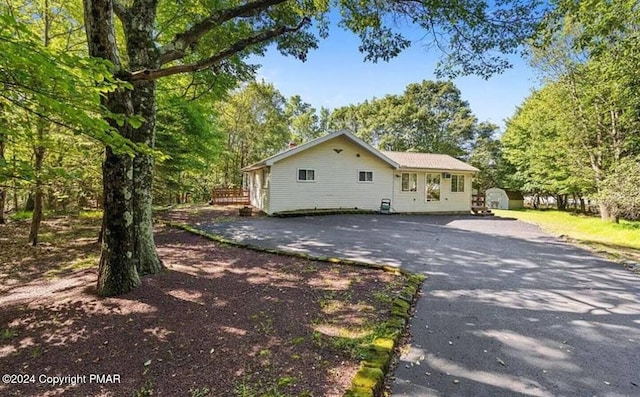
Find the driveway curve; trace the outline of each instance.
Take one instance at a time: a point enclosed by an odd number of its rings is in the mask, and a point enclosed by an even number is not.
[[[510,219],[419,215],[334,215],[328,216],[289,218],[254,218],[236,222],[198,225],[202,229],[239,241],[279,249],[389,264],[427,275],[411,326],[411,348],[401,356],[392,388],[392,396],[640,396],[640,277],[615,264],[553,238],[535,226]]]

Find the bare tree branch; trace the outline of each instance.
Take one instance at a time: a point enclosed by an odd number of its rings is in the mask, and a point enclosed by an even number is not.
[[[210,57],[192,64],[180,65],[170,67],[162,69],[137,71],[130,74],[126,80],[133,82],[136,81],[144,81],[155,80],[159,78],[182,73],[197,72],[211,67],[252,45],[266,42],[272,39],[285,34],[298,31],[310,22],[310,18],[304,17],[297,26],[293,27],[283,26],[279,26],[266,30],[260,32],[252,36],[239,40],[234,44]]]
[[[118,1],[113,1],[113,7],[114,13],[123,24],[125,23],[129,16],[129,10],[122,4]]]
[[[176,35],[172,41],[160,49],[160,65],[185,57],[187,48],[197,43],[200,38],[216,27],[228,21],[238,17],[248,17],[256,15],[270,7],[288,1],[286,0],[258,0],[230,8],[213,12],[209,17],[196,24],[186,31]]]

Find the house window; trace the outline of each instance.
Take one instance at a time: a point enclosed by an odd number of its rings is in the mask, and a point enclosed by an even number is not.
[[[417,190],[417,173],[402,173],[402,191],[405,192],[416,192]]]
[[[315,181],[315,170],[311,169],[298,169],[298,175],[297,180],[300,182],[311,182]]]
[[[464,178],[465,180],[464,175],[458,175],[455,174],[451,175],[451,192],[464,192],[464,185],[465,183]]]
[[[372,183],[374,181],[373,178],[373,171],[358,171],[358,182],[368,183]]]
[[[431,173],[427,173],[425,177],[425,198],[426,202],[436,202],[440,201],[440,174]]]

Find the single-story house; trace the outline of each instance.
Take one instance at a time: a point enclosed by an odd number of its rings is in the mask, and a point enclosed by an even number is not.
[[[502,188],[491,188],[486,190],[485,195],[485,202],[488,207],[494,209],[515,209],[524,208],[524,197],[521,192],[501,189]]]
[[[295,147],[243,168],[245,187],[249,189],[251,204],[269,215],[298,210],[339,209],[379,210],[382,198],[391,200],[391,212],[410,213],[469,213],[471,205],[471,181],[478,169],[448,155],[420,153],[379,151],[349,132],[344,131],[329,134]]]

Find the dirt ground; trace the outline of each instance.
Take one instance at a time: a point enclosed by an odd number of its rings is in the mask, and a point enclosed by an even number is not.
[[[99,219],[66,218],[47,220],[43,226],[43,245],[35,248],[27,245],[28,222],[16,221],[0,227],[0,375],[10,374],[0,384],[0,396],[102,395],[110,396],[342,396],[358,366],[357,347],[389,312],[389,297],[401,289],[402,277],[374,270],[304,260],[219,245],[203,238],[158,224],[155,243],[168,270],[160,275],[144,277],[140,288],[118,297],[100,298],[95,295],[99,246],[95,241],[99,227]],[[164,212],[161,217],[193,223],[205,220],[233,221],[238,208],[201,207]]]

